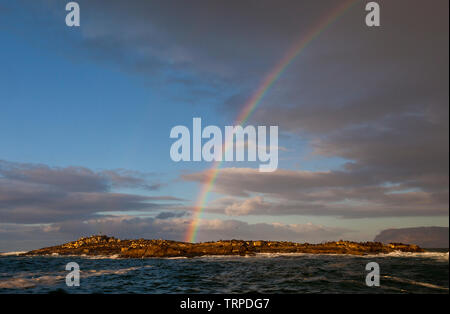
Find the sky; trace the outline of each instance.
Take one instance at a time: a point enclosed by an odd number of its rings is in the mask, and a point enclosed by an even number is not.
[[[296,42],[308,35],[315,25],[344,1],[281,0],[209,1],[80,0],[81,27],[68,27],[65,23],[67,0],[0,0],[0,251],[26,250],[55,244],[98,233],[124,238],[156,238],[183,240],[193,218],[195,203],[212,166],[211,162],[174,162],[170,157],[170,130],[178,124],[192,129],[193,117],[201,117],[203,125],[232,126],[248,100]],[[259,162],[223,162],[198,224],[198,241],[226,239],[260,239],[318,242],[343,239],[367,242],[385,229],[427,226],[449,227],[449,83],[448,0],[420,1],[414,0],[380,1],[381,27],[368,27],[365,23],[367,1],[356,0],[354,5],[312,40],[290,64],[266,93],[248,120],[247,125],[279,126],[279,165],[276,171],[264,174],[258,171]]]

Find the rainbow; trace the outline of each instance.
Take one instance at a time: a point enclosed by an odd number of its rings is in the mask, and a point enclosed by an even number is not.
[[[263,80],[255,92],[246,103],[237,118],[234,125],[244,125],[252,113],[271,87],[279,78],[285,70],[292,62],[307,46],[311,42],[356,4],[358,0],[346,0],[336,7],[328,14],[321,19],[303,36],[293,45],[283,58],[276,65]],[[222,161],[215,161],[212,167],[206,174],[206,178],[199,193],[194,209],[194,213],[186,233],[185,238],[185,242],[195,242],[197,234],[200,218],[208,198],[217,178]]]

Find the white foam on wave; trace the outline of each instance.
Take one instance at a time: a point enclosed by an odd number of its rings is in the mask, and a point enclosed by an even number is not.
[[[307,256],[311,254],[305,253],[257,253],[256,256],[261,257],[265,257],[269,258],[273,257],[288,256]]]
[[[290,257],[301,256],[310,257],[327,255],[334,256],[340,255],[345,256],[349,256],[345,254],[321,254],[301,253],[257,253],[253,255],[205,255],[193,257],[196,258],[221,259],[224,258],[236,259],[247,258],[264,258],[285,257]]]
[[[95,256],[81,255],[82,258],[91,259],[95,259],[93,260],[100,259],[119,259],[121,258],[119,254],[114,254],[116,255],[103,255]]]
[[[431,258],[439,260],[449,260],[449,252],[416,252],[418,253],[409,252],[393,251],[395,252],[387,253],[370,254],[362,255],[340,254],[326,253],[320,254],[312,253],[257,253],[254,255],[247,255],[243,256],[237,255],[206,255],[195,257],[196,258],[220,259],[223,258],[252,258],[256,257],[263,258],[290,257],[302,257],[313,258],[322,256],[339,257],[350,257],[371,258],[378,257],[376,258],[388,257],[411,258]]]
[[[233,259],[252,258],[258,256],[256,255],[242,255],[244,256],[238,255],[202,255],[200,256],[196,256],[192,258],[197,259]]]
[[[126,273],[140,269],[148,268],[153,267],[150,265],[144,265],[146,266],[132,267],[120,269],[114,269],[98,270],[92,269],[94,270],[80,271],[82,277],[86,278],[87,277],[99,276],[103,275],[120,274],[118,275],[126,274]]]
[[[22,276],[0,280],[0,288],[7,289],[23,289],[35,287],[37,285],[52,285],[64,279],[64,275],[45,275],[37,277],[22,277]]]
[[[399,282],[404,283],[421,286],[434,289],[444,290],[448,291],[449,289],[449,288],[436,285],[428,283],[416,281],[408,279],[400,278],[392,276],[381,276],[384,278]]]
[[[65,278],[66,274],[62,275],[58,274],[43,274],[35,278],[33,273],[19,273],[16,277],[4,279],[0,279],[0,289],[25,289],[34,287],[38,285],[42,285],[49,286],[57,284],[62,282]],[[80,275],[81,279],[91,277],[116,274],[117,275],[123,275],[136,270],[141,269],[153,267],[149,265],[144,265],[144,266],[124,268],[120,269],[101,269],[97,270],[93,269],[84,271],[80,270]]]
[[[111,255],[88,255],[84,254],[80,255],[72,254],[67,254],[61,255],[58,253],[51,253],[53,254],[37,255],[40,256],[50,257],[61,258],[71,258],[69,257],[76,258],[91,259],[95,260],[100,259],[121,259],[120,255],[119,254]],[[22,253],[27,253],[25,252],[19,252]],[[33,257],[35,256],[31,256],[29,257]]]
[[[15,256],[28,252],[26,251],[18,251],[16,252],[6,252],[0,253],[0,256]]]
[[[449,252],[407,252],[396,251],[389,253],[375,254],[365,255],[361,257],[365,257],[369,258],[378,257],[398,257],[403,258],[407,257],[412,258],[431,258],[439,260],[449,260]]]

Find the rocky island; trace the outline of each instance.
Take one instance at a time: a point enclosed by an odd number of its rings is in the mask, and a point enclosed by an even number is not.
[[[192,257],[208,255],[254,255],[258,253],[299,253],[322,254],[343,254],[360,255],[386,253],[397,251],[408,252],[424,252],[418,245],[395,243],[385,244],[378,242],[365,242],[361,243],[346,241],[339,241],[316,244],[275,241],[255,241],[233,240],[210,242],[192,243],[164,240],[147,240],[143,239],[131,240],[123,240],[103,235],[94,236],[81,238],[75,241],[56,246],[49,247],[31,251],[22,255],[76,255],[99,256],[115,256],[123,258],[179,257]]]

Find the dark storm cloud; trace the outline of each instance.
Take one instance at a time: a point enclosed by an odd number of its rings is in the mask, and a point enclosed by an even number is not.
[[[437,193],[448,191],[448,100],[448,1],[438,0],[431,2],[402,0],[398,1],[380,1],[382,27],[369,29],[364,22],[365,13],[363,0],[311,42],[307,47],[291,64],[267,94],[252,118],[255,123],[277,125],[283,130],[308,139],[317,154],[342,157],[351,161],[339,178],[343,187],[348,177],[356,182],[362,177],[373,185],[392,183]],[[83,46],[97,57],[110,59],[126,69],[146,74],[158,73],[168,81],[188,85],[192,91],[189,102],[201,101],[202,97],[221,98],[220,91],[229,88],[237,92],[223,101],[222,109],[232,118],[252,94],[254,89],[296,41],[306,35],[318,21],[328,14],[341,1],[203,1],[109,1],[107,5],[102,1],[79,1],[83,11]],[[199,90],[197,84],[206,84],[209,88]]]
[[[243,66],[259,73],[266,60],[278,55],[281,49],[285,48],[314,20],[337,2],[333,1],[324,1],[319,4],[304,3],[291,1],[218,1],[196,0],[187,2],[179,1],[128,1],[114,0],[105,5],[104,1],[81,1],[79,5],[87,10],[83,27],[86,40],[105,55],[119,53],[131,53],[142,64],[170,65],[179,69],[191,69],[197,72],[208,72],[227,77]],[[253,73],[242,74],[240,70],[239,78]]]
[[[248,169],[222,169],[216,183],[216,191],[233,196],[248,198],[210,209],[234,215],[288,214],[329,215],[347,217],[376,217],[448,215],[449,158],[448,35],[448,1],[380,1],[382,27],[369,29],[364,25],[362,11],[355,8],[313,42],[291,65],[268,93],[252,117],[254,123],[266,125],[277,125],[286,132],[308,140],[316,155],[345,158],[349,161],[342,170],[312,173],[280,170],[266,176]],[[230,98],[225,104],[225,110],[241,108],[247,94],[245,90]],[[205,172],[184,176],[185,180],[203,182]],[[262,195],[267,199],[250,198],[253,194]]]
[[[144,0],[79,0],[82,14],[81,43],[74,51],[81,54],[85,52],[98,61],[108,60],[130,71],[146,74],[160,82],[176,82],[190,86],[206,84],[217,91],[233,86],[241,92],[224,101],[224,107],[239,109],[264,77],[297,41],[313,30],[315,25],[343,1],[333,0],[314,1],[268,0],[227,1],[194,0],[190,1]],[[404,99],[416,100],[406,106],[422,107],[421,101],[442,93],[448,79],[448,1],[436,0],[430,3],[418,0],[399,0],[395,1],[380,1],[382,26],[378,29],[367,27],[364,22],[366,1],[360,1],[349,11],[311,42],[290,66],[266,97],[263,105],[277,107],[283,106],[304,107],[304,113],[309,114],[308,125],[319,130],[342,126],[349,122],[372,120],[386,115],[386,110],[399,112],[405,109]],[[322,123],[315,123],[316,113],[324,110],[337,117]],[[62,6],[60,1],[48,0],[49,10],[59,16]],[[286,128],[306,127],[285,120]],[[384,102],[386,98],[394,102],[397,106]],[[205,97],[199,88],[197,98]],[[203,89],[209,96],[212,89]],[[403,100],[396,102],[399,95]],[[341,112],[338,107],[345,106]]]
[[[299,61],[297,70],[291,69],[264,101],[264,106],[255,113],[254,120],[262,124],[274,124],[287,131],[309,140],[316,154],[331,157],[338,156],[349,160],[342,172],[333,172],[325,176],[332,180],[324,183],[323,187],[329,187],[337,174],[342,178],[342,188],[349,188],[342,195],[355,191],[366,197],[364,192],[347,185],[348,180],[354,183],[381,187],[386,184],[397,185],[396,190],[409,189],[422,192],[436,202],[423,207],[423,214],[434,212],[431,208],[442,208],[438,212],[448,214],[449,157],[448,36],[448,1],[423,2],[417,1],[382,1],[381,5],[382,11],[382,27],[378,29],[369,29],[365,27],[352,27],[352,18],[345,19],[334,28],[323,35],[327,40],[317,41],[316,55],[305,56],[305,62]],[[385,202],[386,197],[383,192],[371,195],[371,201]],[[418,204],[411,201],[410,209]]]
[[[27,223],[45,223],[90,216],[98,212],[107,211],[127,211],[136,210],[140,211],[164,208],[160,201],[180,201],[176,198],[168,196],[146,196],[113,192],[113,188],[134,188],[153,189],[154,184],[148,184],[143,174],[124,170],[107,170],[96,172],[87,168],[75,167],[57,168],[39,164],[24,164],[0,161],[0,217],[2,222]]]
[[[83,47],[99,59],[109,59],[129,70],[145,74],[167,73],[167,81],[190,85],[201,82],[219,89],[229,86],[239,86],[242,92],[225,101],[226,107],[240,107],[250,95],[252,90],[275,65],[295,42],[307,34],[316,23],[336,7],[341,1],[273,1],[269,0],[247,1],[218,1],[196,0],[187,2],[177,1],[114,1],[80,0],[83,16]],[[310,113],[309,125],[327,128],[344,125],[348,122],[371,120],[387,115],[385,110],[399,112],[405,109],[404,100],[411,100],[407,106],[421,106],[421,100],[441,95],[448,72],[448,35],[448,1],[438,0],[432,2],[404,1],[380,1],[382,9],[382,29],[369,29],[364,23],[364,0],[312,42],[287,70],[263,103],[268,106],[306,106],[304,113]],[[322,109],[338,115],[326,123],[314,123],[314,118]],[[338,110],[339,105],[346,105],[348,109]],[[386,103],[386,98],[397,104]]]
[[[191,1],[139,0],[123,1],[79,0],[83,16],[81,49],[75,51],[89,53],[99,61],[106,59],[130,71],[150,75],[160,81],[189,85],[192,89],[190,102],[201,101],[203,97],[220,96],[218,92],[232,86],[240,92],[222,101],[226,112],[238,111],[264,77],[286,53],[292,45],[311,31],[315,24],[342,2],[337,0],[319,1],[266,0],[222,1],[195,0]],[[401,0],[397,1],[380,1],[382,25],[380,29],[368,28],[364,22],[364,0],[357,4],[318,37],[298,56],[264,98],[260,109],[255,112],[257,121],[276,122],[284,129],[320,133],[404,113],[423,113],[429,110],[449,112],[447,106],[442,107],[442,100],[448,99],[448,1],[436,0],[432,2]],[[48,1],[54,10],[62,5],[58,1]]]
[[[143,74],[155,84],[177,83],[185,85],[197,91],[194,102],[199,102],[206,97],[211,100],[211,89],[216,99],[225,89],[232,88],[249,92],[261,81],[263,75],[268,72],[296,40],[308,32],[318,19],[327,14],[341,2],[335,0],[313,1],[298,1],[284,0],[280,1],[264,0],[229,1],[222,0],[212,1],[205,0],[181,1],[151,0],[131,0],[127,1],[117,0],[104,1],[100,0],[80,0],[82,19],[82,26],[79,30],[83,38],[79,43],[77,39],[69,43],[78,56],[88,56],[99,62],[110,62],[129,72]],[[59,17],[62,7],[60,1],[48,0],[49,10]]]
[[[186,216],[187,212],[170,212],[167,211],[159,213],[156,217],[155,215],[155,219],[166,219],[177,218],[181,217]]]
[[[352,173],[360,171],[365,171],[374,178],[387,182],[400,183],[410,187],[415,187],[430,191],[443,191],[448,190],[448,159],[449,155],[448,138],[448,121],[443,123],[414,116],[403,118],[399,117],[386,119],[378,124],[338,131],[314,143],[318,154],[340,156],[355,161],[347,165],[348,171]]]
[[[448,1],[399,0],[395,1],[381,1],[381,28],[368,28],[364,22],[366,1],[362,1],[311,42],[293,62],[268,92],[255,112],[251,122],[274,125],[296,137],[308,140],[316,154],[333,157],[338,156],[350,160],[341,171],[311,173],[283,170],[265,176],[248,170],[222,170],[216,185],[216,191],[236,197],[251,197],[257,193],[273,199],[242,205],[238,199],[220,209],[236,215],[288,213],[330,215],[352,217],[448,215],[449,132],[448,125]],[[190,95],[174,95],[179,99],[188,99],[190,103],[201,102],[203,97],[220,99],[223,111],[233,118],[263,79],[296,41],[307,33],[316,22],[328,14],[341,1],[279,1],[267,0],[245,1],[167,1],[79,0],[82,11],[81,41],[74,51],[87,54],[100,62],[110,62],[130,72],[143,74],[160,82],[189,86]],[[70,186],[70,190],[83,190],[86,185],[96,191],[105,191],[115,184],[140,185],[139,181],[99,173],[80,176],[81,169],[66,170],[74,183],[63,183],[55,172],[43,181],[29,172],[25,178],[37,184]],[[205,172],[184,176],[187,181],[203,182]],[[20,171],[9,175],[11,180],[20,180]],[[61,1],[47,1],[54,7],[61,8]],[[131,208],[139,208],[141,201],[131,203]],[[222,93],[225,89],[231,96],[224,98]],[[42,195],[54,192],[45,190]]]

